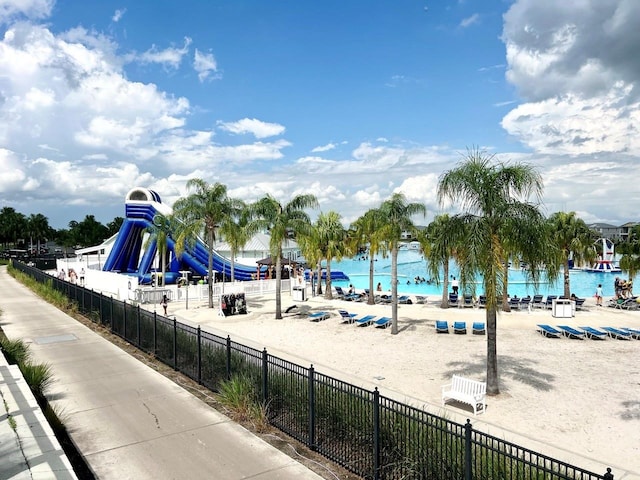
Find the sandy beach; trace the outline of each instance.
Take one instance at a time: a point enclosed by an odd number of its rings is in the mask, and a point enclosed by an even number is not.
[[[275,299],[271,296],[248,298],[249,314],[222,317],[204,305],[193,305],[187,310],[182,302],[171,303],[169,313],[182,321],[256,348],[266,347],[269,353],[306,366],[313,364],[318,371],[369,389],[378,387],[382,394],[463,423],[470,417],[475,428],[601,474],[610,465],[616,478],[640,478],[640,341],[550,339],[536,332],[536,324],[591,326],[640,327],[640,311],[625,311],[596,306],[591,298],[574,318],[554,318],[549,309],[498,313],[498,350],[501,394],[487,398],[487,411],[474,417],[472,410],[457,404],[441,407],[441,389],[455,372],[479,380],[486,379],[486,336],[471,335],[436,334],[434,320],[462,321],[485,321],[485,311],[477,308],[439,308],[439,298],[430,297],[428,304],[399,305],[399,334],[392,335],[391,330],[343,324],[337,310],[344,309],[359,315],[391,316],[391,307],[313,297],[304,302],[293,302],[288,292],[283,292],[283,310],[294,304],[299,305],[281,320],[275,320]],[[329,311],[331,318],[313,323],[307,316],[312,311]]]

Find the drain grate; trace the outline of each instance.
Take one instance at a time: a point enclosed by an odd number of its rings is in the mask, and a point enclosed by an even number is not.
[[[78,339],[75,335],[71,334],[65,334],[63,335],[55,335],[51,336],[39,337],[34,339],[34,343],[42,345],[47,344],[60,343],[74,341]]]

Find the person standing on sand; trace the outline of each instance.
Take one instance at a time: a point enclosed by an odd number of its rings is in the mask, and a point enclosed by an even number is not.
[[[602,285],[600,284],[598,284],[595,295],[596,297],[596,306],[602,306],[603,294],[602,289]]]

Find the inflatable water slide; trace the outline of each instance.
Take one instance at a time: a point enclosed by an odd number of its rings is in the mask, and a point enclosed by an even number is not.
[[[157,222],[158,215],[167,216],[172,214],[172,209],[161,201],[160,196],[152,190],[138,187],[131,190],[127,195],[125,201],[125,218],[106,261],[103,267],[103,271],[112,271],[137,276],[141,284],[150,284],[154,270],[152,266],[157,253],[157,244],[153,239],[145,246],[145,232],[154,227],[154,218]],[[167,248],[170,253],[165,275],[165,283],[175,283],[183,271],[190,270],[195,274],[205,277],[208,273],[208,248],[199,237],[193,245],[187,245],[181,256],[175,254],[175,239],[168,235]],[[214,251],[213,256],[213,271],[222,273],[229,279],[231,274],[231,265],[230,261]],[[251,280],[258,268],[235,263],[234,274],[236,280]]]

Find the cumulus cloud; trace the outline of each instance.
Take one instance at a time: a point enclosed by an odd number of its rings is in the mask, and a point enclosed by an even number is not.
[[[504,16],[503,42],[505,42],[508,67],[506,76],[526,102],[507,114],[501,124],[508,132],[536,151],[544,153],[556,153],[638,152],[637,134],[639,125],[637,113],[640,107],[640,59],[637,54],[640,44],[640,32],[634,19],[640,18],[640,2],[633,0],[608,1],[584,0],[578,9],[574,4],[549,0],[517,0]]]
[[[218,127],[225,131],[235,134],[251,134],[258,138],[266,138],[283,134],[285,131],[285,127],[279,124],[264,122],[254,118],[245,118],[235,122],[219,122]]]
[[[214,55],[210,53],[202,53],[197,49],[195,50],[193,66],[198,74],[198,79],[202,82],[209,78],[219,78],[217,74],[218,67]]]
[[[148,50],[139,54],[132,54],[127,57],[132,61],[137,61],[141,63],[155,63],[174,68],[178,68],[183,58],[189,53],[189,46],[192,41],[190,37],[185,37],[183,48],[171,47],[160,50],[154,45]]]
[[[45,18],[49,16],[55,3],[55,0],[0,0],[0,23],[4,23],[17,18],[26,18],[36,20]]]

